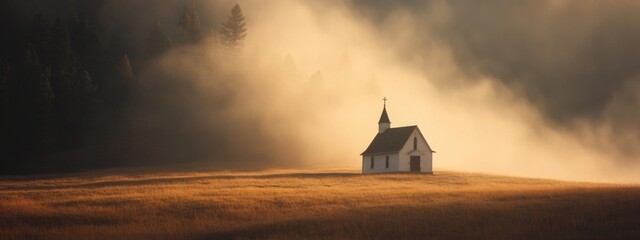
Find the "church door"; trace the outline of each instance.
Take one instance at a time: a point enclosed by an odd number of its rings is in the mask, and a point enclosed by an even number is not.
[[[413,172],[420,172],[420,156],[410,156],[410,171]]]

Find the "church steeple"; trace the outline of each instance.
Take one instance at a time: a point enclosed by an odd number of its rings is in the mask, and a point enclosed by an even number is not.
[[[384,102],[383,109],[379,122],[378,121],[379,127],[379,133],[383,133],[385,131],[390,128],[390,122],[386,109],[386,103],[387,99],[386,97],[382,99]]]
[[[390,123],[390,122],[386,109],[386,105],[385,107],[384,105],[382,114],[378,123]]]

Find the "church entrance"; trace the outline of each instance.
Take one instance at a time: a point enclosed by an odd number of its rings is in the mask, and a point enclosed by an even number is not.
[[[410,171],[413,172],[420,172],[420,156],[410,156]]]

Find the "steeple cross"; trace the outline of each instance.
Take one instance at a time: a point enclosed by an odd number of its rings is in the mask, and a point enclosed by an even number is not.
[[[384,105],[386,108],[386,103],[387,99],[385,96],[382,100],[384,101]]]

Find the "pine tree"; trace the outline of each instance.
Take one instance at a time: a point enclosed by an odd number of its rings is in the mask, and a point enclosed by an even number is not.
[[[117,69],[117,75],[118,81],[120,81],[123,87],[133,86],[132,85],[135,78],[133,71],[133,69],[131,65],[130,60],[127,54],[125,54],[121,59],[118,64]]]
[[[42,71],[42,67],[39,56],[33,47],[28,47],[25,51],[20,60],[20,66],[17,78],[20,81],[17,81],[18,92],[18,96],[22,98],[26,98],[30,101],[34,99],[30,99],[32,91],[37,88],[37,84],[39,80],[39,75]]]
[[[9,64],[1,63],[0,66],[0,113],[4,113],[4,112],[9,94],[10,91],[9,86],[9,78],[11,74],[11,65]]]
[[[70,64],[71,60],[72,60],[73,50],[71,46],[71,40],[69,31],[66,25],[62,23],[62,19],[57,18],[55,22],[51,31],[51,40],[48,47],[48,63],[53,66],[60,66]],[[54,68],[54,73],[58,70]]]
[[[39,141],[38,146],[38,152],[47,152],[54,148],[53,143],[55,142],[53,136],[54,136],[53,125],[53,115],[54,93],[53,93],[50,81],[51,77],[51,69],[47,67],[40,76],[37,91],[38,101],[36,107],[37,120],[35,128],[37,132]]]
[[[75,126],[74,122],[78,117],[76,109],[77,101],[74,95],[76,68],[71,64],[67,62],[65,63],[57,63],[51,74],[51,82],[56,99],[54,108],[55,114],[55,125],[57,130],[58,146],[64,149],[69,148],[74,138]]]
[[[28,25],[26,43],[34,48],[35,52],[42,57],[45,53],[45,49],[49,41],[49,27],[45,18],[42,13],[38,13],[34,18],[29,26]],[[46,60],[45,58],[40,60]]]
[[[193,2],[185,7],[183,13],[180,18],[178,23],[178,27],[176,35],[176,40],[178,44],[195,44],[200,41],[202,36],[199,17],[196,10],[195,6],[195,2]]]
[[[93,93],[98,89],[94,84],[90,74],[86,70],[78,74],[74,89],[74,97],[76,101],[74,106],[78,116],[74,123],[76,131],[74,138],[76,142],[84,143],[86,134],[82,130],[86,130],[87,122],[89,116],[90,110],[89,108],[91,103]]]
[[[73,52],[76,57],[74,64],[76,67],[84,69],[95,68],[99,61],[99,57],[101,54],[101,49],[102,43],[94,26],[91,25],[87,16],[81,18],[76,15],[72,15],[69,20],[68,26],[72,49]]]
[[[309,86],[313,89],[320,88],[323,86],[324,82],[324,77],[322,73],[319,70],[314,73],[314,75],[313,73],[309,79]]]
[[[16,90],[14,102],[16,106],[13,114],[15,118],[13,123],[15,127],[13,133],[19,148],[17,151],[26,154],[32,154],[41,153],[46,150],[46,141],[45,141],[51,120],[51,108],[53,97],[49,81],[52,73],[48,67],[43,71],[40,62],[39,57],[34,47],[28,47],[20,61],[20,65],[16,79]]]
[[[121,126],[120,130],[122,130],[126,139],[127,146],[130,146],[132,139],[133,104],[134,104],[133,98],[137,88],[135,81],[135,76],[128,55],[124,55],[117,67],[117,80],[120,84],[119,94],[120,94],[119,104],[116,115],[116,122],[121,122],[115,124]]]
[[[221,39],[222,44],[228,49],[238,48],[242,46],[242,42],[245,38],[247,34],[247,30],[244,15],[238,3],[231,9],[231,14],[225,23],[223,23],[220,31]]]
[[[171,48],[171,42],[169,38],[165,33],[159,21],[157,21],[149,35],[147,49],[147,53],[148,57],[154,57],[166,51]]]
[[[119,111],[118,109],[125,107],[129,102],[133,93],[135,86],[134,82],[135,78],[129,57],[125,53],[120,59],[115,66],[113,80],[109,86],[108,94],[112,100],[111,105],[117,109],[113,110]]]
[[[209,28],[204,37],[204,42],[209,46],[217,47],[217,39],[215,33],[215,31],[211,28]]]
[[[40,77],[38,84],[38,94],[40,103],[40,107],[45,119],[47,115],[49,115],[53,104],[54,96],[51,85],[50,81],[51,77],[51,68],[46,68]]]
[[[12,98],[15,90],[10,87],[11,65],[3,63],[4,64],[0,64],[0,115],[4,117],[0,117],[0,154],[6,156],[10,153],[13,142],[12,135],[12,130],[16,126],[12,126],[13,111],[12,110]],[[4,162],[0,158],[0,163]]]
[[[85,70],[86,71],[83,71],[79,81],[77,91],[79,95],[83,99],[87,98],[89,95],[97,90],[97,86],[94,85],[93,81],[89,72]]]

